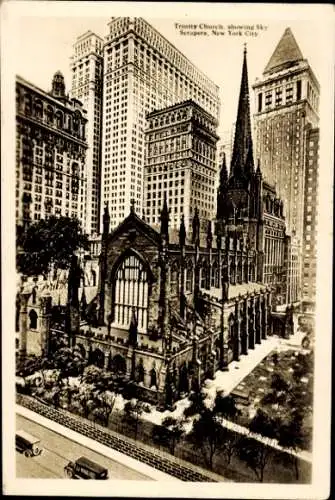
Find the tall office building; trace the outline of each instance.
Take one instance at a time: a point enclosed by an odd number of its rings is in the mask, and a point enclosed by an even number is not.
[[[86,114],[81,103],[75,99],[70,99],[66,96],[63,74],[56,72],[52,81],[52,90],[48,93],[17,75],[16,80],[16,222],[20,227],[45,218],[52,214],[78,218],[83,225],[86,218],[86,157],[87,145],[85,133],[85,128],[87,123]]]
[[[285,215],[288,231],[297,242],[299,250],[298,264],[290,267],[300,274],[292,278],[292,282],[298,280],[297,297],[293,297],[293,301],[300,299],[302,292],[302,285],[301,278],[303,255],[305,180],[307,138],[309,127],[317,128],[319,119],[318,114],[320,86],[308,62],[303,56],[290,28],[287,28],[284,33],[264,70],[263,77],[253,85],[256,102],[255,124],[256,132],[256,149],[265,177],[276,186],[277,191],[284,203]]]
[[[306,162],[304,204],[304,223],[303,246],[303,268],[302,283],[303,301],[308,302],[315,302],[316,290],[316,269],[317,221],[318,193],[318,163],[319,141],[319,129],[310,128],[307,132],[306,151]]]
[[[160,221],[160,213],[165,196],[170,210],[170,227],[179,229],[181,217],[183,213],[186,229],[190,228],[196,207],[198,211],[201,231],[206,231],[209,220],[213,219],[215,214],[215,184],[217,168],[216,163],[216,143],[218,139],[216,132],[217,120],[191,100],[183,102],[158,111],[154,111],[147,115],[148,126],[146,132],[145,165],[144,169],[145,221],[151,225],[158,225]]]
[[[104,51],[103,103],[102,166],[101,208],[108,202],[112,228],[119,224],[129,211],[132,199],[134,199],[136,211],[142,214],[143,207],[144,147],[144,131],[147,113],[169,106],[188,99],[193,100],[217,119],[219,114],[219,88],[204,74],[199,70],[176,48],[148,23],[141,18],[112,18],[109,24],[109,33],[105,40]]]
[[[87,154],[86,177],[87,175],[87,214],[84,228],[87,234],[91,234],[98,233],[100,229],[100,190],[101,168],[101,139],[102,117],[102,86],[103,64],[103,39],[89,31],[78,37],[73,47],[74,49],[71,66],[72,72],[72,82],[71,95],[82,102],[87,112],[87,139],[89,146]]]

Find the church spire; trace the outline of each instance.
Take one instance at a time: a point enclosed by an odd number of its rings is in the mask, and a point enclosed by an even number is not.
[[[248,74],[247,65],[247,53],[246,44],[245,43],[244,50],[241,82],[238,106],[237,118],[236,122],[234,143],[231,164],[231,173],[235,181],[247,181],[250,174],[254,170],[253,159],[253,152],[250,115],[249,94]]]
[[[108,203],[106,203],[104,208],[103,221],[103,234],[106,235],[109,233],[110,223],[110,218],[108,206]]]
[[[222,165],[220,171],[220,190],[222,190],[226,188],[227,186],[228,178],[228,174],[226,162],[226,155],[227,154],[223,153],[222,161]]]
[[[227,189],[228,181],[228,174],[226,162],[226,157],[225,153],[223,153],[222,164],[220,171],[220,175],[219,186],[217,192],[217,219],[222,219],[224,216],[224,203]]]
[[[162,238],[163,236],[168,243],[169,237],[169,213],[167,203],[166,192],[164,192],[164,199],[160,217],[161,223],[161,229],[160,231]]]

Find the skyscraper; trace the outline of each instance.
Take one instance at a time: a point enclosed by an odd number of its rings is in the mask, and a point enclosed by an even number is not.
[[[43,219],[52,214],[78,218],[83,225],[86,217],[86,177],[85,179],[87,146],[85,128],[87,124],[86,114],[80,102],[75,99],[70,99],[66,96],[64,78],[60,72],[56,72],[52,81],[52,88],[51,92],[45,92],[17,75],[16,82],[16,223],[21,226]]]
[[[141,18],[113,18],[108,25],[110,31],[105,41],[104,50],[103,107],[101,207],[108,203],[112,228],[121,222],[129,210],[131,198],[135,200],[135,209],[142,214],[143,204],[144,132],[147,112],[160,109],[191,98],[217,119],[220,105],[217,86],[190,62],[187,58],[148,23]]]
[[[71,64],[72,74],[72,82],[71,95],[82,102],[87,112],[87,139],[89,146],[87,154],[86,174],[87,182],[87,198],[86,202],[87,212],[84,229],[89,234],[98,233],[100,229],[100,189],[101,167],[101,139],[102,117],[102,86],[103,64],[103,39],[89,31],[78,37],[74,45],[74,51]]]
[[[304,223],[303,246],[303,265],[302,284],[303,300],[307,302],[314,302],[316,294],[316,266],[317,260],[316,255],[317,233],[317,218],[318,196],[318,162],[319,140],[319,129],[310,128],[307,132],[306,151],[306,166],[304,204]]]
[[[290,28],[287,28],[265,68],[262,79],[257,81],[253,86],[255,94],[256,104],[255,122],[256,130],[256,147],[257,155],[260,159],[263,173],[269,181],[275,185],[279,195],[283,200],[288,232],[296,239],[299,249],[298,265],[293,267],[298,274],[298,297],[293,297],[293,302],[301,297],[302,246],[303,242],[305,176],[307,135],[310,125],[314,128],[318,126],[319,89],[319,84],[308,62],[303,56]]]
[[[148,125],[146,132],[146,147],[144,181],[145,203],[145,214],[146,222],[152,225],[158,224],[160,219],[160,212],[165,194],[170,211],[170,227],[179,228],[181,215],[184,215],[185,225],[188,230],[191,226],[192,220],[196,207],[198,210],[201,230],[207,231],[208,220],[214,218],[215,202],[215,185],[217,169],[216,160],[216,143],[219,138],[216,134],[217,120],[190,99],[186,101],[157,111],[152,112],[147,115]]]

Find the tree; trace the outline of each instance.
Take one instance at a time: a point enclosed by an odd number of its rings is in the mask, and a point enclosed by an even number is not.
[[[81,378],[81,381],[88,384],[96,384],[100,381],[103,376],[103,369],[100,368],[94,365],[89,365],[84,368]]]
[[[96,394],[96,396],[93,402],[94,405],[98,405],[93,409],[92,413],[95,419],[100,421],[103,425],[107,427],[108,425],[110,415],[114,407],[115,403],[115,394],[109,391],[104,391],[106,392]]]
[[[222,429],[223,433],[223,440],[221,448],[221,450],[225,457],[226,461],[226,466],[230,466],[231,460],[233,456],[236,452],[238,444],[240,439],[240,435],[237,433],[229,429],[225,428]]]
[[[93,394],[94,388],[93,384],[81,383],[79,389],[77,396],[78,400],[81,405],[83,409],[83,413],[85,418],[89,418],[88,417],[94,406],[94,398]]]
[[[246,463],[246,464],[255,474],[257,478],[262,483],[264,479],[264,471],[270,457],[270,447],[265,446],[260,442],[254,439],[247,437],[242,437],[239,442],[237,449],[239,458]]]
[[[163,445],[169,448],[172,455],[174,455],[176,446],[181,439],[185,432],[182,422],[172,417],[166,417],[162,422],[162,424],[154,426],[152,434],[153,439],[158,443]]]
[[[189,433],[188,438],[196,449],[201,449],[205,462],[210,469],[213,469],[213,460],[216,453],[222,448],[224,441],[224,431],[214,411],[210,409],[206,409],[200,413],[199,417],[194,420],[191,432]]]
[[[236,407],[236,403],[234,397],[230,395],[225,396],[219,392],[216,396],[214,403],[214,411],[222,420],[225,419],[234,421],[241,414],[240,410]]]
[[[83,371],[85,365],[85,361],[79,349],[75,347],[73,348],[65,347],[58,350],[54,355],[54,366],[60,370],[59,377],[59,381],[62,381],[64,379],[69,379],[70,376],[76,376],[80,375]]]
[[[258,409],[254,417],[249,424],[250,431],[273,439],[277,437],[277,424],[276,420],[272,418],[268,415],[262,410]]]
[[[18,233],[17,238],[17,245],[20,250],[17,254],[17,267],[19,272],[29,276],[41,274],[47,276],[52,266],[55,270],[59,268],[64,269],[69,268],[72,256],[79,248],[88,249],[88,237],[83,232],[79,220],[72,218],[51,216],[47,219],[42,219],[37,222],[30,225],[25,232]]]
[[[189,407],[185,408],[184,413],[185,418],[198,414],[200,414],[207,409],[204,403],[204,402],[206,398],[206,394],[202,391],[196,391],[191,393],[188,399],[192,402],[191,403]]]
[[[139,424],[141,416],[145,412],[150,412],[150,407],[145,403],[139,399],[133,399],[127,402],[124,407],[125,418],[131,425],[134,429],[135,440],[137,439],[138,429]]]
[[[279,445],[293,452],[297,453],[300,449],[304,448],[305,440],[305,434],[303,430],[302,422],[300,418],[296,418],[293,414],[290,420],[282,422],[282,423],[278,430],[278,441]],[[291,464],[293,463],[295,470],[296,479],[299,480],[299,459],[296,454],[288,453],[286,456]]]

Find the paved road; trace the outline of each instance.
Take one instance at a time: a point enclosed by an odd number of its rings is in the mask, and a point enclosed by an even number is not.
[[[43,448],[43,452],[40,456],[28,458],[16,450],[16,477],[21,478],[47,478],[51,479],[60,478],[65,478],[63,470],[65,465],[71,460],[78,458],[83,455],[108,468],[110,479],[123,480],[152,480],[151,478],[128,467],[89,449],[46,428],[20,415],[16,415],[16,429],[22,429],[41,438]]]

